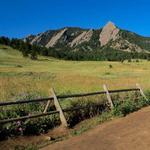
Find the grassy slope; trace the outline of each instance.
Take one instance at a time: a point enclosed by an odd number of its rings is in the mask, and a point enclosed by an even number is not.
[[[39,57],[39,61],[33,61],[27,58],[23,58],[19,52],[7,47],[0,45],[0,99],[1,101],[5,100],[16,99],[18,95],[23,95],[27,93],[39,93],[39,95],[48,96],[50,87],[54,87],[58,93],[65,93],[69,92],[74,93],[84,91],[93,91],[102,90],[102,84],[107,83],[110,89],[115,89],[123,87],[125,88],[134,86],[135,83],[138,82],[146,89],[150,88],[150,82],[149,78],[150,72],[150,62],[145,61],[143,60],[138,63],[134,62],[130,63],[124,62],[126,63],[112,62],[100,62],[82,61],[84,62],[78,61],[66,61],[43,57]],[[109,68],[110,63],[114,67]],[[21,67],[17,65],[23,66]]]

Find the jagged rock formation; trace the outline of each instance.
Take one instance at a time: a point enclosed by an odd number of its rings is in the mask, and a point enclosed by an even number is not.
[[[53,47],[57,42],[65,32],[67,29],[68,28],[66,28],[62,30],[52,37],[48,43],[46,45],[47,48],[52,47]]]
[[[101,46],[102,46],[106,45],[109,41],[113,40],[114,42],[118,37],[119,29],[117,28],[116,27],[112,22],[109,22],[105,25],[107,26],[103,26],[105,27],[103,28],[101,34],[100,32],[100,37],[99,42],[100,40]]]
[[[39,43],[41,39],[42,33],[36,36],[31,40],[31,44],[35,44],[35,42]]]
[[[141,36],[129,31],[122,30],[115,26],[113,22],[109,22],[101,29],[96,30],[92,29],[85,29],[69,27],[57,30],[49,30],[45,32],[41,33],[37,35],[31,35],[25,38],[24,41],[28,41],[32,44],[43,46],[48,48],[53,47],[60,50],[60,49],[64,49],[68,48],[71,50],[75,51],[79,50],[90,51],[97,49],[101,49],[99,50],[105,49],[110,47],[111,48],[118,50],[130,52],[145,52],[150,51],[150,38],[144,37]]]
[[[124,40],[120,38],[120,40],[119,38],[116,42],[112,42],[110,46],[112,48],[119,50],[130,52],[132,51],[133,52],[140,52],[145,51],[137,45],[129,42],[128,40]]]
[[[69,44],[71,47],[76,46],[84,42],[87,42],[91,39],[93,32],[94,31],[90,30],[88,31],[84,31],[78,36],[70,43]]]

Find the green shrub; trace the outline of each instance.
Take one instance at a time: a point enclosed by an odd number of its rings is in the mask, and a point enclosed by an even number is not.
[[[108,108],[106,104],[107,103],[101,102],[103,101],[99,102],[96,102],[88,100],[87,101],[80,99],[82,100],[74,101],[72,102],[70,107],[68,107],[73,109],[74,108],[85,107],[82,109],[80,109],[72,111],[71,112],[66,114],[68,123],[70,126],[71,127],[78,123],[79,122],[85,119],[90,118],[97,115],[102,113],[102,112],[107,110]]]
[[[120,116],[124,115],[124,116],[130,113],[131,112],[135,111],[137,109],[136,106],[135,102],[130,100],[127,100],[125,101],[119,105],[115,106],[113,112],[115,116]]]
[[[130,113],[138,110],[143,107],[150,105],[150,99],[148,100],[143,99],[145,98],[139,97],[139,96],[135,94],[136,95],[130,95],[130,97],[127,97],[129,98],[123,101],[115,101],[114,105],[115,105],[114,109],[113,110],[113,114],[116,116],[124,116]],[[147,95],[148,99],[150,96],[148,94],[150,93],[147,93],[148,97]]]
[[[101,99],[98,97],[94,97],[94,99],[89,98],[89,97],[85,99],[83,98],[73,100],[69,100],[68,107],[66,107],[70,109],[82,107],[83,109],[74,110],[74,111],[65,112],[65,115],[69,124],[71,128],[72,127],[79,122],[85,119],[90,118],[97,115],[101,115],[99,122],[102,122],[108,119],[112,118],[112,116],[124,116],[130,113],[138,110],[143,107],[150,105],[150,99],[146,100],[140,96],[136,93],[132,94],[126,94],[126,95],[122,97],[118,95],[112,95],[113,103],[114,101],[114,109],[110,112],[106,99],[107,98],[101,97]],[[39,135],[39,134],[48,132],[48,130],[53,128],[61,124],[58,113],[54,115],[47,116],[45,117],[35,118],[33,119],[4,124],[4,125],[0,124],[0,140],[3,140],[9,138],[7,137],[22,135]],[[41,103],[32,103],[28,104],[23,104],[18,106],[14,106],[6,107],[0,110],[0,118],[1,120],[11,118],[15,118],[21,116],[28,115],[35,114],[43,112],[45,104]],[[48,110],[48,111],[52,111],[56,108],[52,105]],[[145,93],[149,99],[150,97],[150,92]]]
[[[26,135],[37,135],[42,133],[46,133],[48,130],[53,128],[57,126],[58,125],[60,125],[60,120],[57,114],[57,117],[56,115],[52,115],[50,116],[41,118],[29,120],[25,121],[24,126],[24,130],[23,134]]]

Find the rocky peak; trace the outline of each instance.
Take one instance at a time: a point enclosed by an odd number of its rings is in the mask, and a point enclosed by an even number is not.
[[[91,38],[93,34],[93,30],[91,29],[92,30],[84,31],[78,36],[70,43],[69,44],[71,47],[76,46],[82,43],[90,41]]]
[[[107,44],[110,40],[114,40],[113,41],[117,39],[118,37],[119,29],[114,25],[115,24],[109,21],[103,28],[101,34],[100,32],[100,36],[99,40],[101,44],[101,46],[103,46]]]
[[[109,21],[103,28],[107,28],[112,29],[112,30],[116,28],[115,24],[113,22]]]
[[[52,47],[54,46],[63,35],[68,29],[69,28],[65,28],[60,31],[50,39],[50,40],[46,45],[47,48]]]

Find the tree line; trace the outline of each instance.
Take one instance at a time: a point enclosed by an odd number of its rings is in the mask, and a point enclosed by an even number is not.
[[[41,46],[33,45],[32,45],[28,42],[18,39],[10,39],[6,37],[0,37],[0,44],[3,44],[9,46],[22,52],[22,55],[25,57],[29,57],[33,60],[34,60],[38,59],[38,55],[49,56],[54,57],[59,59],[72,60],[80,60],[85,61],[89,60],[98,61],[106,61],[104,60],[111,61],[119,61],[123,62],[124,60],[139,59],[145,59],[150,60],[150,54],[148,53],[140,53],[134,52],[128,53],[130,52],[125,52],[113,49],[108,47],[102,49],[98,48],[92,51],[88,50],[82,49],[75,51],[68,47],[56,48],[57,47],[51,48],[46,48]]]
[[[38,47],[34,45],[32,45],[28,42],[24,42],[23,40],[17,39],[10,39],[6,37],[0,37],[0,44],[3,44],[9,46],[22,52],[23,56],[25,57],[29,57],[34,60],[37,59],[38,53],[39,55],[38,48]]]

